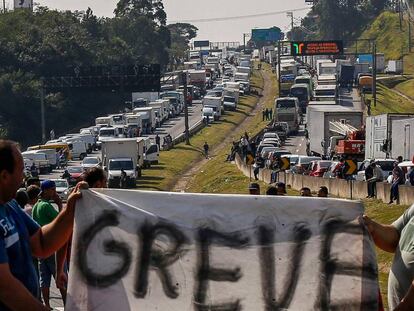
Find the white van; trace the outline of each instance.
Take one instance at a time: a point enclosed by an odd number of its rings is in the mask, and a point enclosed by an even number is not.
[[[110,117],[99,117],[95,119],[95,122],[96,126],[101,128],[102,127],[106,127],[110,126]]]
[[[28,166],[29,168],[34,164],[41,174],[46,174],[50,173],[52,169],[48,159],[45,153],[36,151],[37,150],[32,150],[34,151],[30,151],[22,152],[22,156],[24,160],[25,166]]]
[[[78,159],[82,161],[87,155],[88,154],[87,149],[87,144],[83,141],[80,140],[76,137],[64,141],[67,143],[72,154],[72,159]]]

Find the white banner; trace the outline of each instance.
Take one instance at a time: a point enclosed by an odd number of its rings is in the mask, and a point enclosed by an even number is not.
[[[363,212],[362,205],[352,201],[309,198],[234,196],[167,193],[114,190],[105,189],[98,192],[86,191],[77,206],[71,260],[67,305],[66,310],[106,310],[110,311],[137,310],[153,311],[216,310],[378,310],[378,287],[376,258],[373,244],[365,228],[359,224],[358,218]]]

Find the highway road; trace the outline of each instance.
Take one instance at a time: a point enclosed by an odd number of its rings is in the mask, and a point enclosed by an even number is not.
[[[154,135],[147,135],[154,140],[156,133],[161,137],[161,144],[163,137],[169,134],[171,135],[173,139],[183,133],[185,129],[185,116],[183,111],[178,117],[172,118],[163,123],[162,126],[156,129]],[[200,121],[201,121],[202,117],[202,100],[195,100],[192,105],[188,107],[189,123],[190,128]]]
[[[293,154],[302,155],[306,155],[306,140],[304,132],[305,126],[301,126],[301,130],[300,130],[298,135],[289,137],[285,144],[284,148],[288,150]],[[341,89],[339,101],[339,105],[352,108],[357,111],[363,111],[361,99],[358,93],[357,89],[353,89],[351,93],[346,89]],[[306,117],[305,122],[306,124]]]

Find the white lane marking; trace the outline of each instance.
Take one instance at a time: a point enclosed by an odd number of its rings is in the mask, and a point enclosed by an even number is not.
[[[299,144],[299,147],[303,146],[301,145],[303,144]]]

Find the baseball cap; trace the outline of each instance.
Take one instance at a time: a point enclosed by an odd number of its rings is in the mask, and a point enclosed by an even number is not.
[[[50,180],[44,180],[43,182],[42,180],[41,186],[41,190],[42,192],[47,190],[49,189],[56,188],[56,185],[54,181]]]
[[[249,190],[260,190],[260,188],[259,184],[255,183],[250,183],[249,186]]]

